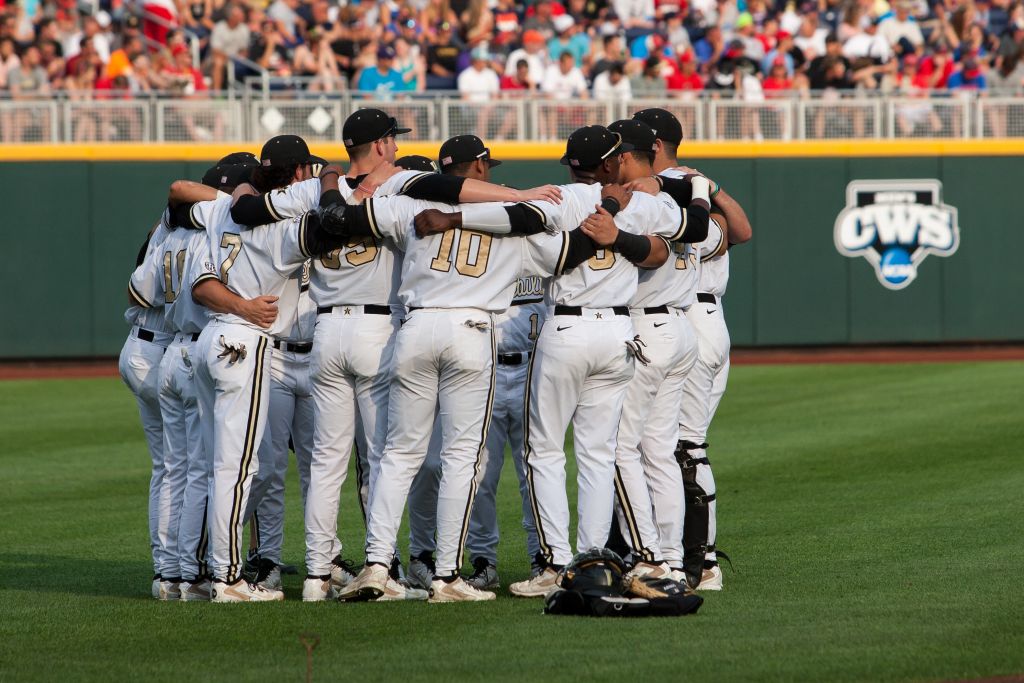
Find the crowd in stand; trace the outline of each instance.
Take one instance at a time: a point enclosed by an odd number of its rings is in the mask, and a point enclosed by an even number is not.
[[[753,102],[789,91],[872,90],[909,93],[938,89],[1020,89],[1024,84],[1024,6],[1020,0],[851,0],[663,0],[532,0],[388,0],[383,2],[331,0],[167,0],[0,0],[0,93],[14,97],[38,97],[59,89],[100,96],[121,93],[171,92],[193,97],[267,70],[277,84],[317,91],[349,90],[382,99],[418,91],[459,91],[464,99],[483,102],[505,95],[529,93],[560,100],[592,98],[689,97],[701,90],[732,91]]]

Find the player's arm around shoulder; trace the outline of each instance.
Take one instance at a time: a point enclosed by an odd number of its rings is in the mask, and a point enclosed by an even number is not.
[[[648,234],[646,224],[648,212],[643,210],[643,206],[649,199],[622,186],[611,184],[602,189],[602,202],[580,227],[584,234],[592,240],[597,248],[613,249],[635,265],[644,268],[657,268],[667,260],[669,253],[668,245],[663,237]]]

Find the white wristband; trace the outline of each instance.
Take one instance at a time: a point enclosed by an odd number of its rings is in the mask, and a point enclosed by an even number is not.
[[[710,205],[710,182],[705,176],[692,176],[691,179],[692,192],[691,197],[691,201],[701,199],[709,203]]]
[[[493,203],[460,204],[460,209],[462,213],[462,224],[464,228],[496,234],[507,234],[511,232],[512,228],[508,214],[505,209],[505,204]]]

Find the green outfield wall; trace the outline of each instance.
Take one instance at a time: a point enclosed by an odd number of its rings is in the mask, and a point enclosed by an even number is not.
[[[734,344],[743,346],[1024,340],[1024,271],[1019,266],[1024,249],[1024,222],[1019,213],[1024,190],[1024,156],[956,156],[848,157],[693,158],[685,160],[719,181],[749,212],[755,239],[731,250],[732,272],[725,308]],[[144,234],[158,219],[169,183],[176,178],[199,178],[209,164],[199,161],[0,161],[4,206],[0,244],[5,257],[0,282],[6,295],[0,304],[3,327],[0,358],[116,356],[125,336],[126,284]],[[917,278],[901,290],[884,287],[867,259],[841,255],[835,242],[833,225],[846,206],[849,182],[879,180],[941,181],[941,202],[956,209],[960,246],[949,256],[930,255],[917,265]],[[494,169],[497,181],[519,186],[566,181],[566,169],[554,161],[515,160]]]

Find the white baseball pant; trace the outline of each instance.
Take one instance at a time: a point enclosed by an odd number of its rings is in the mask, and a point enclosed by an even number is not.
[[[496,373],[496,397],[484,450],[483,469],[473,510],[471,515],[467,545],[471,559],[484,558],[492,564],[497,564],[497,548],[499,541],[499,526],[496,505],[497,488],[504,463],[505,447],[509,445],[518,478],[522,507],[522,525],[526,535],[526,547],[529,558],[534,558],[539,551],[539,546],[523,461],[525,393],[528,370],[528,353],[522,353],[522,363],[513,365],[498,363]]]
[[[369,493],[372,498],[387,428],[388,406],[395,334],[400,324],[398,316],[366,313],[363,306],[335,306],[332,312],[319,315],[316,323],[311,363],[312,393],[314,404],[314,433],[305,521],[307,574],[319,576],[330,573],[331,561],[341,550],[337,538],[338,516],[341,488],[346,478],[353,445],[356,417],[358,413],[366,439]]]
[[[539,543],[546,562],[557,565],[567,564],[573,556],[569,541],[569,516],[566,483],[564,441],[570,421],[574,428],[574,446],[577,465],[578,515],[577,548],[604,547],[613,517],[616,434],[627,385],[634,372],[634,361],[624,342],[635,336],[630,318],[606,309],[582,309],[582,316],[552,315],[543,326],[528,373],[528,413],[525,461]]]
[[[166,540],[166,560],[160,573],[166,577],[181,577],[180,521],[187,482],[189,463],[203,458],[199,406],[193,379],[193,360],[195,343],[191,334],[177,333],[161,361],[159,399],[164,428],[164,474],[161,490],[160,533]]]
[[[148,517],[151,552],[155,573],[160,574],[158,566],[163,561],[164,553],[160,540],[159,527],[160,494],[164,472],[163,457],[163,426],[159,403],[159,367],[167,346],[173,336],[163,333],[153,333],[153,341],[147,341],[138,337],[141,328],[134,326],[122,348],[119,358],[119,369],[121,377],[136,398],[147,446],[151,459],[151,475],[149,487]]]
[[[681,309],[670,308],[668,313],[645,314],[640,308],[631,311],[634,328],[646,345],[645,353],[652,361],[647,366],[636,362],[634,375],[627,388],[618,430],[616,453],[616,488],[620,529],[637,558],[649,562],[665,561],[674,566],[681,566],[683,559],[682,539],[684,504],[683,479],[674,454],[678,435],[678,421],[684,381],[697,358],[697,341],[692,327]]]
[[[212,412],[206,422],[212,423],[212,467],[208,515],[210,572],[215,580],[233,583],[240,579],[243,559],[243,520],[255,473],[259,468],[258,450],[265,433],[269,408],[271,352],[270,339],[264,334],[244,325],[214,320],[209,323],[201,335],[198,344],[200,386],[213,389]],[[233,361],[225,344],[245,350],[245,357]]]
[[[709,427],[726,388],[730,364],[730,338],[720,298],[715,302],[698,302],[688,310],[687,317],[696,332],[698,343],[698,359],[683,386],[683,400],[679,422],[679,439],[699,444],[705,443]],[[708,496],[716,495],[716,487],[710,463],[702,462],[696,467],[696,482]],[[708,545],[713,548],[716,540],[717,530],[716,514],[717,501],[712,499],[708,504]],[[707,458],[706,449],[694,449],[690,451],[691,457],[699,460]],[[709,550],[705,559],[715,562],[716,556],[714,550]]]
[[[272,352],[270,402],[267,432],[259,451],[260,468],[255,477],[249,504],[251,523],[256,531],[259,555],[278,564],[282,564],[281,553],[284,539],[285,483],[289,458],[289,439],[294,449],[300,484],[300,499],[304,511],[308,487],[314,428],[314,406],[311,390],[310,367],[310,352],[300,353],[276,347]]]
[[[387,445],[379,469],[379,486],[372,483],[367,534],[367,562],[388,564],[393,556],[397,535],[411,484],[425,458],[435,413],[440,413],[442,433],[442,472],[437,505],[437,575],[453,574],[461,567],[463,550],[475,492],[481,454],[494,396],[494,367],[495,345],[492,314],[478,309],[427,309],[412,310],[397,336],[395,351],[395,372],[391,392]]]

